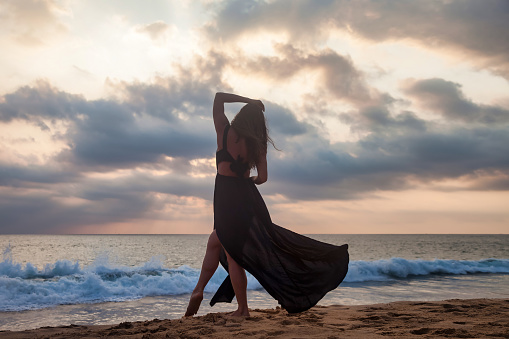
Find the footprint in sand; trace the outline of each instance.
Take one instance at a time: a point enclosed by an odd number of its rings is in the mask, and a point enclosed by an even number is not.
[[[428,328],[420,328],[422,329],[418,329],[410,331],[410,333],[418,335],[421,335],[429,333],[431,330]]]
[[[286,319],[280,322],[281,325],[298,325],[302,323],[299,320],[295,319]]]
[[[254,312],[269,314],[277,314],[281,313],[281,310],[279,309],[255,309]]]
[[[319,326],[324,326],[323,320],[323,316],[317,316],[316,314],[312,313],[306,313],[301,316],[299,316],[299,320],[305,321],[314,325]]]
[[[277,330],[275,331],[271,331],[266,333],[271,337],[284,334],[285,333],[286,333],[285,331],[281,330]]]
[[[197,333],[201,336],[209,336],[214,333],[216,332],[216,330],[212,328],[201,328]]]
[[[433,334],[436,335],[446,335],[448,336],[453,335],[457,337],[464,337],[469,334],[468,331],[467,331],[463,329],[446,328],[444,329],[439,329],[434,331]]]

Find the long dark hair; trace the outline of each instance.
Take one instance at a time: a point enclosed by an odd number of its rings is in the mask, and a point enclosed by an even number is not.
[[[267,152],[267,147],[268,143],[272,144],[277,149],[269,135],[265,117],[261,107],[254,104],[246,104],[237,114],[231,122],[231,126],[239,136],[245,138],[247,149],[247,157],[246,161],[250,168],[254,168],[259,157]]]

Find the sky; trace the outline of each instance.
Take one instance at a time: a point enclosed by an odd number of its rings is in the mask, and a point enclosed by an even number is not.
[[[69,234],[208,233],[212,230],[216,140],[212,119],[212,102],[216,92],[230,92],[264,101],[270,133],[279,150],[269,149],[269,181],[259,187],[275,223],[298,233],[378,234],[409,233],[509,233],[509,2],[505,0],[474,0],[244,1],[24,0],[0,1],[0,194],[0,234]],[[226,104],[227,118],[232,119],[242,104]]]

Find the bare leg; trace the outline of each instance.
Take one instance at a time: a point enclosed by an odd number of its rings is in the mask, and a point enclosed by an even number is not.
[[[233,316],[250,316],[247,301],[247,279],[245,271],[232,257],[226,252],[228,263],[229,273],[230,277],[236,297],[238,305],[238,309],[230,315]]]
[[[203,298],[203,292],[205,287],[215,272],[218,266],[221,247],[221,245],[214,229],[209,238],[207,245],[206,254],[205,254],[199,279],[195,288],[194,289],[189,302],[185,316],[191,316],[197,313]]]

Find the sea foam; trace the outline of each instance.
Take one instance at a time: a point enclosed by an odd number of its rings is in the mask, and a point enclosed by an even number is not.
[[[124,266],[111,263],[107,257],[98,257],[92,264],[83,266],[77,261],[61,260],[46,264],[41,269],[30,263],[24,265],[14,262],[8,248],[4,253],[4,259],[0,264],[0,311],[17,311],[43,308],[57,305],[132,300],[148,296],[175,295],[191,293],[198,279],[200,270],[186,266],[166,268],[161,257],[155,257],[138,266]],[[459,260],[410,260],[399,258],[385,260],[365,261],[351,261],[345,282],[356,283],[425,277],[439,274],[448,275],[490,273],[502,274],[509,273],[509,259],[488,259],[475,261]],[[225,270],[219,267],[204,291],[214,293],[227,275]],[[261,289],[259,282],[248,273],[248,289]]]

